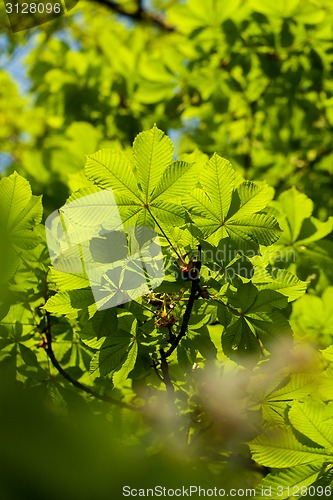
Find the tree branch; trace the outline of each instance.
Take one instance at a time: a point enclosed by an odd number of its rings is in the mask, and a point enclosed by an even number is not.
[[[92,389],[82,384],[78,381],[70,376],[61,366],[56,358],[52,345],[53,341],[51,331],[51,320],[50,313],[46,312],[46,322],[45,335],[46,339],[43,339],[39,347],[43,347],[45,351],[52,364],[61,375],[69,382],[74,386],[86,393],[100,400],[111,403],[123,408],[134,410],[139,410],[141,409],[137,406],[125,403],[109,396],[100,394],[96,392]]]
[[[161,368],[163,376],[163,381],[165,384],[168,392],[172,399],[174,398],[174,389],[169,373],[169,369],[166,354],[163,349],[160,349],[161,361]]]
[[[155,13],[145,10],[142,6],[142,2],[139,0],[137,8],[135,12],[129,12],[123,9],[123,7],[116,2],[111,0],[88,0],[106,7],[118,14],[126,17],[136,21],[144,22],[152,24],[163,30],[170,32],[175,31],[175,27],[171,25],[159,15]]]
[[[200,280],[199,276],[201,267],[201,247],[202,246],[198,245],[198,260],[194,262],[194,266],[191,270],[191,290],[190,295],[183,318],[181,328],[177,336],[173,340],[168,350],[164,353],[166,358],[170,356],[177,347],[182,339],[186,334],[188,326],[195,300],[197,297],[197,293],[200,289]]]
[[[197,292],[201,289],[199,284],[200,280],[199,276],[201,265],[201,246],[198,244],[198,260],[194,262],[194,267],[190,269],[191,291],[189,299],[187,303],[181,327],[178,335],[173,335],[169,328],[169,341],[171,341],[171,345],[167,351],[160,349],[161,365],[161,370],[163,375],[162,379],[166,386],[168,392],[171,398],[174,399],[174,388],[169,373],[169,368],[167,359],[177,347],[182,339],[186,334],[194,303],[197,296]]]

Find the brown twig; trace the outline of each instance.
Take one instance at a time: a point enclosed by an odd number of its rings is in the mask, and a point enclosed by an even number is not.
[[[178,346],[181,340],[186,334],[188,327],[188,325],[191,315],[195,300],[197,297],[197,293],[200,288],[200,279],[199,277],[201,265],[201,247],[199,244],[198,249],[198,260],[194,262],[195,266],[192,268],[191,285],[191,290],[190,295],[185,311],[180,331],[174,338],[169,349],[165,353],[165,357],[168,358]]]
[[[134,12],[129,12],[123,9],[123,7],[116,2],[111,0],[88,0],[106,7],[118,14],[124,16],[133,20],[152,24],[163,30],[170,32],[175,31],[175,27],[169,24],[164,18],[157,14],[146,10],[142,6],[142,2],[139,1],[137,8]]]
[[[161,363],[161,368],[163,376],[163,382],[164,382],[168,392],[170,396],[174,397],[174,389],[169,373],[169,368],[166,354],[163,349],[160,349]]]
[[[160,380],[163,382],[164,382],[164,380],[162,376],[160,374],[158,370],[158,366],[156,362],[155,363],[155,359],[150,366],[155,369],[154,370],[156,375],[159,379]]]
[[[170,376],[167,358],[172,354],[179,344],[181,340],[186,334],[193,307],[199,288],[199,283],[200,279],[199,276],[201,265],[201,247],[199,244],[198,249],[198,259],[195,263],[195,265],[192,269],[191,278],[191,291],[190,295],[183,318],[182,324],[178,335],[171,334],[169,329],[169,340],[171,344],[168,350],[160,349],[161,365],[161,369],[163,376],[163,381],[165,384],[170,396],[174,397],[174,388]]]

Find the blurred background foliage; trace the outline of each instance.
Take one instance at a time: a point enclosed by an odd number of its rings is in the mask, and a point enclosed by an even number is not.
[[[8,169],[17,171],[29,179],[36,194],[42,193],[49,212],[60,205],[76,185],[78,172],[84,164],[84,156],[105,145],[126,149],[140,131],[156,123],[177,141],[178,153],[190,152],[197,148],[208,154],[216,151],[246,172],[246,178],[265,179],[280,192],[293,184],[315,201],[315,215],[324,220],[332,211],[331,181],[333,160],[332,132],[333,122],[333,8],[330,0],[278,0],[273,3],[263,0],[184,1],[157,1],[144,3],[147,9],[160,12],[175,29],[171,32],[151,22],[142,22],[125,15],[119,16],[106,6],[82,1],[69,15],[29,31],[11,35],[4,12],[0,18],[3,28],[0,82],[1,150],[5,152]],[[6,70],[6,65],[21,50],[24,54],[24,92],[19,92],[15,81]],[[136,2],[119,2],[119,6],[130,15],[136,9]]]

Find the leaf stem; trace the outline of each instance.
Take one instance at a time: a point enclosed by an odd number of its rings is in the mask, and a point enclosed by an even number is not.
[[[180,254],[179,254],[177,250],[172,243],[159,223],[150,210],[148,206],[147,209],[150,215],[160,230],[162,234],[165,238],[173,250],[180,260],[182,260],[182,258]]]

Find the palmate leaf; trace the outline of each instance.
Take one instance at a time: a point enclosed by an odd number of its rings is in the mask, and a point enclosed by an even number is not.
[[[290,379],[287,384],[282,387],[271,392],[267,396],[266,400],[269,400],[271,402],[275,402],[279,401],[290,402],[294,400],[304,398],[313,392],[318,382],[318,375],[309,373],[296,373],[291,375]]]
[[[254,266],[254,274],[252,278],[252,281],[259,290],[270,290],[278,292],[288,298],[288,301],[292,301],[298,299],[303,296],[307,288],[308,282],[300,280],[296,275],[284,269],[273,269],[271,273],[265,268],[258,266]]]
[[[333,231],[333,218],[331,217],[325,222],[320,221],[312,216],[314,205],[311,199],[304,194],[299,192],[293,187],[279,196],[278,201],[272,203],[274,212],[280,223],[284,231],[278,243],[288,244],[297,243],[297,245],[305,245],[323,238]]]
[[[115,308],[110,308],[108,309],[102,310],[95,313],[93,317],[86,321],[80,332],[80,337],[83,343],[94,349],[100,349],[107,337],[111,337],[111,336],[116,334],[118,326],[117,309]]]
[[[279,196],[278,201],[281,207],[281,211],[285,219],[283,240],[284,239],[291,241],[296,241],[300,233],[303,221],[311,216],[313,209],[313,202],[305,195],[297,191],[298,190],[294,187],[289,190],[284,192]]]
[[[275,218],[269,215],[261,213],[245,216],[239,219],[237,213],[225,223],[229,235],[242,249],[244,243],[261,244],[265,246],[270,245],[276,241],[280,235],[281,231]]]
[[[317,273],[318,269],[322,270],[326,273],[330,280],[333,278],[333,241],[326,239],[322,240],[308,243],[305,245],[301,245],[298,249],[298,255],[300,256],[302,265],[300,269],[304,268],[304,271],[308,274],[310,269]],[[316,235],[317,238],[317,232]]]
[[[322,464],[327,461],[332,461],[333,455],[333,448],[314,447],[306,446],[298,441],[290,428],[286,426],[285,427],[277,426],[268,429],[248,444],[249,444],[253,459],[259,464],[267,467],[280,468],[285,468],[308,464]]]
[[[94,304],[94,298],[91,289],[85,289],[66,291],[62,291],[57,293],[48,299],[45,305],[44,304],[44,309],[52,314],[57,315],[64,315],[70,318],[76,318],[79,310],[85,309]]]
[[[263,312],[259,312],[255,314],[248,313],[246,316],[247,320],[256,333],[256,335],[260,340],[265,349],[270,351],[280,340],[284,340],[285,342],[292,337],[292,330],[287,319],[282,314],[277,311],[274,311],[269,313]]]
[[[165,170],[158,183],[154,189],[152,194],[151,199],[154,200],[160,197],[162,198],[165,193],[169,197],[181,197],[184,193],[184,186],[189,186],[193,185],[193,166],[191,163],[187,163],[183,161],[176,161],[173,163],[171,163],[169,167]]]
[[[127,357],[125,361],[122,365],[120,369],[114,373],[112,378],[114,387],[117,387],[123,383],[133,369],[135,365],[138,353],[138,343],[134,340],[130,346],[128,352]]]
[[[92,275],[88,277],[82,265],[81,273],[77,265],[77,258],[76,249],[72,251],[71,250],[62,255],[61,266],[61,271],[51,266],[48,277],[49,279],[49,283],[55,283],[57,291],[68,291],[81,289],[90,287],[92,285],[98,285],[98,280],[94,281]]]
[[[113,190],[121,216],[124,225],[132,225],[155,226],[157,219],[167,234],[168,227],[172,228],[184,224],[185,211],[179,201],[197,182],[195,165],[184,162],[173,162],[173,148],[171,140],[160,130],[155,125],[153,128],[138,135],[133,144],[133,167],[126,156],[109,150],[102,150],[88,156],[85,171],[86,177],[99,187],[104,189],[109,188]]]
[[[321,350],[321,352],[324,358],[325,359],[332,363],[333,361],[333,345],[331,345],[325,349]]]
[[[137,323],[133,314],[125,310],[117,316],[117,308],[112,308],[96,312],[94,316],[85,325],[81,331],[80,336],[83,342],[90,347],[97,350],[90,362],[90,373],[99,376],[104,376],[114,371],[122,372],[117,375],[116,379],[119,384],[124,380],[132,369],[136,359],[135,353],[137,348],[132,345],[136,342],[135,338]]]
[[[325,422],[325,419],[329,418],[329,415],[327,411],[327,406],[323,403],[312,400],[304,402],[294,401],[288,414],[288,418],[293,427],[316,444],[325,448],[333,448],[333,430],[332,425]],[[333,415],[331,408],[331,419]]]
[[[306,338],[310,341],[315,342],[320,342],[325,345],[332,343],[333,327],[333,287],[327,287],[324,291],[321,297],[307,294],[302,297],[293,305],[293,309],[291,317],[291,323],[297,338]]]
[[[259,290],[256,295],[255,299],[246,312],[249,313],[256,313],[262,311],[268,312],[272,312],[274,308],[282,309],[287,306],[287,298],[283,295],[274,290],[266,289],[268,290]]]
[[[209,243],[216,244],[223,238],[228,236],[226,229],[220,217],[218,211],[215,213],[214,207],[212,205],[210,198],[206,192],[199,188],[195,188],[186,198],[183,203],[190,215],[196,227],[198,227],[201,231],[204,239],[206,239]]]
[[[221,157],[215,153],[205,166],[204,175],[200,176],[201,185],[208,195],[214,208],[214,214],[218,215],[219,220],[225,220],[228,213],[231,202],[232,194],[235,181],[235,172],[230,162]]]
[[[249,181],[244,181],[238,188],[237,193],[240,199],[241,203],[240,207],[237,212],[237,217],[241,217],[262,210],[266,207],[268,201],[273,197],[274,191],[271,187],[263,183],[260,184]]]
[[[108,337],[104,342],[101,348],[96,353],[91,360],[90,365],[90,373],[102,376],[104,376],[114,370],[119,370],[127,358],[127,354],[131,343],[132,337],[130,333],[123,330],[118,330],[112,337]]]
[[[20,262],[19,258],[24,251],[34,249],[41,240],[41,235],[37,230],[38,226],[41,221],[43,212],[41,196],[33,196],[31,190],[29,182],[15,172],[13,174],[0,180],[0,232],[1,236],[0,253],[0,281],[4,283],[15,273]]]
[[[239,309],[243,313],[247,311],[251,306],[255,300],[257,296],[258,292],[257,288],[250,282],[244,283],[238,279],[237,288],[237,292],[230,294],[229,300],[230,304]]]
[[[271,212],[277,219],[283,231],[279,239],[272,249],[272,257],[277,263],[283,261],[290,261],[290,254],[292,258],[290,262],[295,262],[297,256],[297,262],[299,265],[302,261],[308,266],[312,264],[317,267],[322,267],[326,273],[326,265],[329,269],[332,263],[330,251],[325,252],[325,242],[318,241],[330,234],[333,229],[333,217],[329,217],[327,221],[323,222],[313,217],[312,218],[313,202],[306,195],[299,192],[293,187],[280,195],[277,201],[272,202],[271,207]],[[321,244],[324,243],[323,262],[320,262]],[[282,254],[285,254],[285,258],[281,259]],[[318,257],[316,253],[318,247]]]
[[[1,223],[2,228],[12,235],[14,234],[19,235],[21,231],[31,230],[36,225],[41,222],[42,212],[41,196],[33,196],[30,187],[29,182],[15,172],[8,177],[4,177],[0,182]],[[16,240],[20,241],[18,235]]]
[[[256,408],[261,408],[263,419],[270,424],[285,424],[285,416],[287,407],[292,401],[297,400],[304,399],[308,396],[313,394],[318,390],[319,376],[315,373],[298,373],[292,374],[285,384],[285,375],[281,374],[270,373],[259,374],[253,377],[253,381],[251,381],[253,388],[251,392],[253,401]]]
[[[261,351],[261,346],[269,350],[277,342],[279,338],[291,337],[292,331],[286,317],[275,311],[268,314],[264,312],[259,312],[255,314],[248,313],[243,315],[234,322],[229,325],[222,336],[222,344],[224,353],[230,357],[238,359],[238,355],[246,352],[250,352],[258,357]]]
[[[259,355],[260,351],[260,346],[254,332],[251,328],[249,322],[244,318],[239,318],[227,327],[222,337],[222,344],[223,352],[230,357],[233,358],[233,354],[237,354],[237,355],[246,353],[255,354]]]
[[[33,309],[29,304],[25,304],[25,299],[24,294],[11,295],[11,306],[2,311],[0,325],[0,366],[6,360],[8,366],[11,365],[14,374],[16,370],[19,372],[19,378],[22,382],[22,376],[26,378],[33,372],[34,379],[45,380],[47,373],[40,366],[36,356],[38,351],[37,346],[36,339],[34,335],[36,328],[36,321]]]
[[[271,500],[286,499],[294,494],[300,497],[300,488],[309,486],[315,482],[322,473],[322,467],[319,463],[318,465],[301,465],[297,467],[290,468],[273,472],[267,475],[261,482],[257,488],[256,498],[259,500],[266,498],[265,492],[269,492],[269,497]]]
[[[149,203],[151,194],[165,170],[167,166],[171,164],[174,150],[173,148],[172,141],[160,130],[155,126],[147,133],[138,134],[133,144],[133,155],[135,160],[135,164],[139,177],[140,186],[144,196],[144,202]]]
[[[273,290],[263,290],[259,291],[251,282],[243,283],[239,281],[236,293],[229,290],[228,294],[229,304],[238,311],[234,315],[235,319],[239,313],[240,317],[232,322],[226,329],[222,337],[222,343],[224,352],[231,357],[244,352],[244,351],[259,355],[262,346],[268,349],[280,336],[291,336],[292,332],[289,324],[285,317],[274,309],[286,308],[287,302],[286,297]]]
[[[118,152],[113,151],[109,149],[105,149],[97,152],[92,155],[88,155],[85,169],[85,173],[88,178],[104,189],[110,188],[119,193],[131,197],[140,201],[137,195],[138,187],[130,162],[125,156]]]
[[[90,189],[82,189],[70,196],[65,205],[59,211],[62,218],[62,227],[73,234],[78,226],[80,229],[80,236],[79,240],[82,241],[82,230],[87,231],[86,237],[89,238],[89,233],[91,229],[100,225],[102,220],[106,219],[105,214],[103,218],[103,212],[108,214],[107,220],[109,225],[112,224],[112,229],[117,230],[122,224],[115,206],[115,200],[110,190],[98,190],[95,186]]]
[[[0,180],[0,227],[2,239],[10,245],[17,252],[33,248],[37,245],[40,240],[39,236],[34,230],[37,225],[41,222],[43,212],[41,196],[33,196],[31,190],[29,182],[15,172],[11,175]]]
[[[203,236],[209,243],[217,245],[222,238],[230,237],[240,249],[253,246],[257,248],[259,244],[269,245],[277,241],[281,233],[277,220],[273,216],[262,213],[256,213],[265,208],[272,196],[272,190],[264,184],[258,184],[248,181],[244,182],[235,189],[235,172],[230,163],[219,156],[215,153],[202,170],[200,178],[201,188],[196,188],[188,194],[183,203],[195,225],[201,230]]]
[[[201,326],[204,321],[203,319],[198,325],[193,325],[189,326],[189,330],[197,330],[195,331],[191,331],[188,341],[189,346],[196,351],[198,351],[202,356],[208,360],[211,359],[216,359],[217,351],[216,347],[210,337],[209,331],[207,325]],[[208,323],[209,318],[206,317],[206,323]]]

